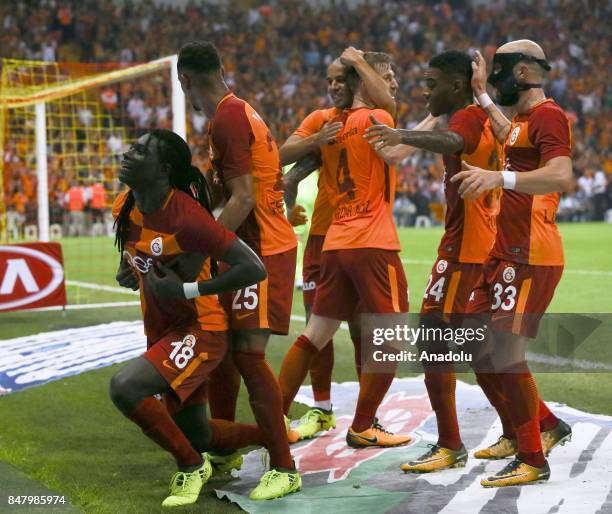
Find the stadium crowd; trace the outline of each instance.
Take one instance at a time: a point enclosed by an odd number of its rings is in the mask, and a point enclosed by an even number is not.
[[[264,115],[278,142],[282,143],[309,111],[328,104],[325,83],[325,68],[347,46],[390,52],[395,60],[399,84],[398,127],[411,127],[426,115],[422,76],[429,58],[444,49],[481,50],[488,59],[501,42],[521,37],[539,40],[549,56],[554,56],[545,90],[572,116],[575,157],[576,191],[561,198],[558,219],[570,221],[603,220],[612,205],[612,156],[610,148],[612,88],[606,79],[610,66],[610,3],[596,0],[540,0],[525,2],[451,0],[446,2],[417,2],[387,1],[375,4],[334,2],[313,4],[297,0],[278,0],[266,5],[248,1],[187,4],[186,8],[155,6],[151,0],[118,3],[87,0],[26,2],[21,0],[0,5],[0,45],[2,57],[30,60],[133,63],[143,62],[176,52],[184,42],[208,37],[224,52],[227,83]],[[395,212],[399,225],[439,223],[443,218],[442,162],[426,152],[418,152],[399,167]],[[102,108],[127,118],[132,135],[149,127],[169,127],[169,87],[140,80],[138,88],[107,87],[99,93]],[[5,168],[5,193],[9,208],[25,220],[36,216],[36,178],[23,162],[10,162]],[[190,113],[190,140],[196,164],[202,169],[206,164],[206,118],[196,113]],[[63,189],[52,202],[57,218],[68,224],[70,184],[64,182]],[[85,211],[96,209],[87,198],[94,196],[83,190]],[[15,154],[5,150],[5,159]]]

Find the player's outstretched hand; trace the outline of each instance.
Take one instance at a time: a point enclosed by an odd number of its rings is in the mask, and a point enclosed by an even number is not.
[[[118,271],[116,275],[116,279],[119,285],[123,287],[131,289],[135,291],[139,289],[139,281],[137,275],[128,263],[124,258],[121,262]]]
[[[183,285],[183,281],[175,271],[157,261],[152,269],[145,276],[148,286],[156,297],[164,299],[184,299],[185,295]]]
[[[343,65],[348,66],[354,66],[363,60],[364,52],[355,48],[351,46],[345,49],[341,54],[340,59]]]
[[[373,115],[370,115],[370,120],[373,125],[367,128],[363,137],[377,150],[381,149],[387,146],[395,146],[402,143],[401,135],[398,131],[377,121]]]
[[[477,96],[486,93],[487,73],[486,64],[485,60],[480,52],[476,49],[472,64],[473,76],[472,74],[471,84],[474,95]]]
[[[462,160],[462,171],[451,177],[451,182],[462,181],[458,191],[461,197],[471,200],[475,200],[483,193],[503,186],[503,177],[501,172],[485,170],[468,164]]]
[[[343,123],[339,122],[332,122],[330,121],[325,124],[317,134],[317,142],[319,146],[325,145],[334,140],[337,134],[341,131],[343,127]]]
[[[291,210],[288,215],[288,219],[292,226],[296,227],[301,226],[306,224],[308,220],[306,213],[306,209],[302,206],[297,203]]]

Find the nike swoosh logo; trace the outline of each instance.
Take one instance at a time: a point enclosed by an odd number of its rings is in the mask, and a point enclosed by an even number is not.
[[[353,437],[361,439],[367,442],[372,444],[376,444],[378,442],[378,438],[376,437],[370,438],[356,434],[353,434]]]
[[[236,319],[239,320],[243,319],[252,315],[256,313],[254,312],[248,312],[250,313],[240,314],[236,314]]]
[[[167,368],[173,370],[171,371],[176,371],[175,368],[170,365],[169,366],[168,360],[164,360],[162,363],[163,366]]]
[[[512,475],[512,474],[500,477],[489,477],[489,481],[494,482],[492,481],[505,480],[511,478],[518,478],[529,475],[529,473],[524,473],[520,474]]]

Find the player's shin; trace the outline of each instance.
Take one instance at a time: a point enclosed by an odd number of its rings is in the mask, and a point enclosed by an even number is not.
[[[452,364],[441,366],[427,366],[425,370],[425,383],[431,404],[436,416],[438,431],[438,445],[447,448],[454,450],[458,450],[462,445],[459,429],[455,401],[456,377]]]
[[[331,381],[334,362],[334,354],[333,341],[331,340],[318,352],[312,362],[310,369],[310,373],[315,405],[316,408],[320,408],[326,410],[331,410]]]
[[[180,470],[191,471],[202,464],[202,456],[191,445],[186,437],[170,416],[164,405],[152,397],[147,397],[130,413],[129,418],[141,428],[144,434],[165,450],[171,453],[174,457]]]
[[[276,468],[294,469],[294,467],[289,448],[286,429],[283,416],[281,391],[275,376],[265,359],[265,353],[259,352],[236,351],[234,355],[234,361],[244,380],[249,394],[249,401],[258,425],[266,440],[266,446],[270,455],[270,466]]]
[[[224,419],[230,421],[234,421],[237,401],[240,387],[241,379],[240,374],[234,363],[232,352],[227,352],[224,358],[218,366],[211,372],[208,399],[211,417],[217,419]]]
[[[211,435],[210,444],[210,449],[214,451],[218,451],[222,452],[230,450],[235,450],[253,445],[265,446],[266,442],[265,438],[258,426],[250,424],[243,424],[217,419],[210,419],[209,423]]]
[[[544,466],[545,458],[542,451],[538,412],[540,400],[535,380],[529,371],[507,372],[503,374],[504,392],[508,400],[510,417],[517,437],[518,455],[523,462],[539,468]],[[525,362],[523,368],[527,367]]]
[[[291,404],[300,387],[304,381],[313,360],[318,350],[305,335],[301,335],[290,348],[285,357],[279,375],[280,388],[282,392],[283,412],[288,413]]]

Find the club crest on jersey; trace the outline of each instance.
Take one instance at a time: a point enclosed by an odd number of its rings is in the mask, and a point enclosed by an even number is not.
[[[163,241],[161,236],[160,236],[153,239],[150,244],[150,249],[152,254],[158,256],[162,254],[163,252]]]
[[[446,260],[439,260],[437,264],[436,269],[438,273],[443,273],[446,271],[448,264]]]
[[[518,126],[514,128],[510,136],[510,142],[509,140],[510,145],[514,145],[514,144],[518,138],[521,128],[522,127]]]
[[[510,266],[509,266],[504,269],[504,270],[502,274],[503,279],[506,283],[510,283],[514,281],[516,274],[516,272],[514,268]]]
[[[190,334],[187,334],[183,339],[183,344],[190,347],[194,347],[196,342],[196,339],[194,335]]]

